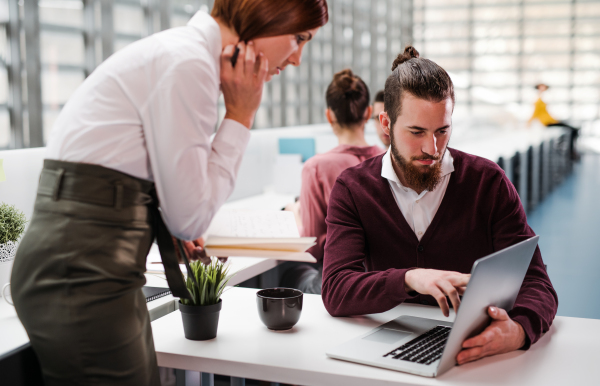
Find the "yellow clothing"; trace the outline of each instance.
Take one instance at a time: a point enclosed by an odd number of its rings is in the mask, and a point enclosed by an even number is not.
[[[546,107],[546,103],[539,97],[535,104],[535,109],[533,114],[529,121],[530,124],[534,119],[538,119],[543,125],[547,126],[547,125],[559,123],[559,121],[553,118],[548,112]]]

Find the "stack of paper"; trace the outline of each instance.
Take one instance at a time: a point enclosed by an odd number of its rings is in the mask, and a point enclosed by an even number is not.
[[[286,211],[231,210],[222,210],[217,213],[204,237],[206,253],[211,256],[232,256],[261,257],[292,261],[317,262],[306,250],[315,244],[316,237],[300,237],[298,231],[293,213]]]

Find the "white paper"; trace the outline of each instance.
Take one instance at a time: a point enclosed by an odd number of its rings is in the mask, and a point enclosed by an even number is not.
[[[206,233],[208,240],[211,236],[230,237],[253,238],[298,238],[299,234],[293,213],[289,211],[234,210],[222,210],[217,213]]]

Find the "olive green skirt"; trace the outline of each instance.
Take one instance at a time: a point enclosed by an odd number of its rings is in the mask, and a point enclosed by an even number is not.
[[[11,290],[16,310],[29,336],[33,348],[39,359],[46,385],[160,385],[157,363],[147,306],[141,288],[145,283],[146,258],[154,237],[152,211],[148,209],[152,201],[153,184],[113,170],[94,165],[45,160],[32,219],[16,255],[11,278]]]

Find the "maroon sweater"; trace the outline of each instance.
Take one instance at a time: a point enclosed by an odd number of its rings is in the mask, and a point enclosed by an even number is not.
[[[451,149],[455,167],[440,207],[420,242],[406,221],[397,204],[387,180],[381,176],[382,156],[377,156],[345,171],[338,178],[331,193],[326,219],[327,233],[324,257],[322,296],[326,308],[332,316],[358,315],[384,312],[405,301],[433,305],[438,304],[433,297],[426,295],[410,295],[404,289],[405,272],[414,267],[470,273],[473,263],[478,259],[535,235],[527,223],[526,216],[515,188],[501,169],[491,161]],[[544,266],[539,248],[537,248],[513,308],[509,313],[510,317],[522,325],[527,336],[525,348],[536,342],[549,328],[557,310],[558,300]]]

